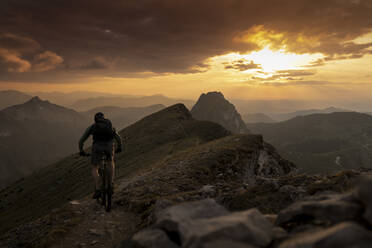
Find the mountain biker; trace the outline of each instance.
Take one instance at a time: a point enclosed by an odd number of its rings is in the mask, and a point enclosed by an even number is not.
[[[79,144],[80,156],[87,156],[83,149],[84,143],[88,138],[91,134],[93,137],[93,141],[91,157],[92,169],[92,175],[94,179],[95,185],[95,192],[93,196],[93,200],[99,198],[101,194],[99,183],[98,165],[99,165],[102,155],[105,154],[110,166],[109,165],[112,187],[113,190],[114,173],[115,167],[114,160],[114,139],[117,143],[117,147],[115,153],[120,153],[122,150],[122,143],[121,138],[114,128],[113,128],[110,120],[106,119],[102,112],[97,112],[94,117],[94,124],[88,127],[80,139]]]

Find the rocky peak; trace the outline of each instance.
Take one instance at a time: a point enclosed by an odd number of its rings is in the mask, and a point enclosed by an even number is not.
[[[242,119],[240,114],[236,110],[235,106],[225,99],[223,94],[220,92],[210,92],[206,94],[202,94],[197,102],[194,106],[191,111],[192,116],[196,119],[201,120],[206,120],[215,122],[221,125],[227,129],[234,133],[250,133]]]
[[[82,121],[83,117],[79,115],[76,111],[51,103],[49,101],[40,99],[38,96],[34,96],[28,101],[22,104],[14,105],[4,109],[2,112],[6,114],[16,120],[22,121],[29,120],[41,120],[51,122],[71,122]]]

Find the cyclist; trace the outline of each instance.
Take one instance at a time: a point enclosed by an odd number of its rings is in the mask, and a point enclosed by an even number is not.
[[[80,139],[79,144],[80,156],[87,156],[83,149],[84,143],[88,138],[91,134],[93,137],[93,141],[91,157],[92,169],[92,175],[94,179],[95,185],[95,192],[93,196],[93,200],[99,198],[101,194],[99,182],[98,166],[103,153],[105,155],[108,161],[110,172],[112,187],[113,190],[114,173],[115,167],[114,160],[114,139],[117,143],[117,147],[115,153],[120,153],[122,150],[122,143],[121,138],[114,128],[113,128],[110,120],[106,119],[103,113],[99,112],[94,115],[94,124],[88,127]]]

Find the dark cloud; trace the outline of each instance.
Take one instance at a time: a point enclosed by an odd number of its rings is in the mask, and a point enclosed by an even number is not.
[[[261,69],[261,65],[260,64],[256,64],[252,61],[241,60],[237,60],[230,63],[224,63],[224,68],[227,69],[232,69],[240,71],[244,71],[254,69]]]
[[[87,63],[86,64],[71,66],[67,69],[77,70],[81,69],[82,70],[100,70],[109,68],[113,63],[106,60],[105,58],[101,57],[95,57]]]
[[[285,44],[289,50],[299,53],[315,53],[320,52],[331,58],[352,57],[364,56],[372,44],[361,45],[350,42],[355,38],[372,30],[372,2],[368,0],[254,0],[250,1],[244,0],[147,0],[125,1],[77,0],[73,2],[58,0],[54,1],[44,0],[2,0],[0,4],[0,47],[12,55],[1,55],[2,60],[12,58],[13,65],[20,65],[38,55],[50,51],[63,59],[63,66],[52,68],[73,77],[77,71],[67,69],[80,67],[92,74],[105,72],[109,75],[124,75],[128,73],[146,72],[165,73],[192,73],[207,69],[206,59],[231,52],[243,53],[258,49],[263,45],[258,42],[262,38],[271,41],[274,48]],[[12,78],[12,70],[1,70],[0,79]],[[28,78],[37,80],[54,75],[39,73]],[[109,65],[99,62],[94,58],[106,58],[113,62]],[[260,37],[256,31],[262,31]],[[234,69],[240,69],[238,64]]]

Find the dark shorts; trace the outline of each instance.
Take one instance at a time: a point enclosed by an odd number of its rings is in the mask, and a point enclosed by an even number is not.
[[[104,143],[94,143],[92,147],[91,159],[91,163],[94,165],[98,165],[101,162],[102,156],[106,156],[106,157],[108,161],[112,161],[114,158],[114,143],[112,142],[108,142]]]

